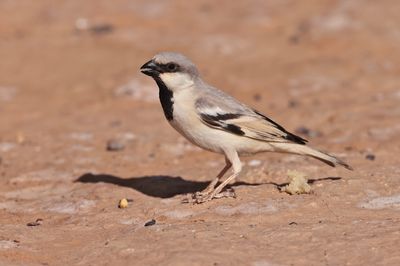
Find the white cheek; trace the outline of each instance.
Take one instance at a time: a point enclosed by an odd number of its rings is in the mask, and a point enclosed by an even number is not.
[[[175,91],[187,88],[192,86],[193,85],[193,81],[189,75],[185,73],[164,73],[160,75],[160,77],[167,87],[173,91]]]

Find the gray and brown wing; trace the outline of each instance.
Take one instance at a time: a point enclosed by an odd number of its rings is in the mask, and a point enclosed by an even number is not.
[[[243,105],[239,105],[235,109],[234,103],[230,105],[222,104],[217,105],[215,100],[208,100],[205,98],[199,98],[196,102],[196,111],[203,123],[210,127],[228,132],[234,134],[261,141],[286,143],[290,142],[300,144],[304,144],[308,141],[287,131],[281,126],[267,117],[256,111],[248,108]]]

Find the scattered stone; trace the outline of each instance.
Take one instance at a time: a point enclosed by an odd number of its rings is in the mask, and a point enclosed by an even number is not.
[[[295,131],[296,134],[298,134],[306,136],[311,138],[318,137],[322,136],[322,133],[318,131],[312,130],[304,126],[299,126]]]
[[[374,154],[368,154],[364,157],[368,160],[374,161],[376,157]]]
[[[289,225],[299,225],[295,222],[290,222]]]
[[[94,25],[89,28],[89,30],[91,33],[100,35],[101,34],[108,34],[113,32],[114,30],[114,26],[110,24],[106,23],[104,23],[100,24]]]
[[[43,221],[43,219],[39,218],[37,219],[35,220],[37,221],[27,223],[27,226],[33,227],[34,226],[38,226],[42,225]]]
[[[147,222],[146,222],[144,226],[146,227],[155,225],[156,224],[156,220],[154,219],[151,220]]]
[[[290,108],[294,108],[299,106],[300,105],[298,101],[294,100],[290,100],[288,103],[288,107]]]
[[[261,94],[257,93],[256,92],[253,96],[253,99],[257,102],[261,101],[262,98]]]
[[[118,206],[118,208],[127,208],[128,206],[128,200],[125,198],[124,198],[120,200]]]
[[[106,146],[107,151],[120,151],[124,149],[125,148],[125,144],[121,141],[117,139],[110,139],[107,143],[107,148]]]
[[[291,178],[291,180],[289,184],[281,188],[281,192],[285,192],[292,195],[295,194],[308,194],[311,192],[311,188],[309,184],[308,186],[306,175],[303,173],[296,171],[288,171],[287,175]]]

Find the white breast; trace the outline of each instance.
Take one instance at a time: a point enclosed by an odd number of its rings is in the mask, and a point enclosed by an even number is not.
[[[211,128],[203,123],[196,112],[195,105],[196,93],[190,90],[194,88],[190,88],[174,93],[174,98],[173,119],[169,122],[177,131],[194,144],[204,149],[219,153],[223,153],[223,150],[230,149],[235,149],[240,154],[251,154],[270,149],[261,142],[255,141],[251,139],[233,134],[222,130]]]

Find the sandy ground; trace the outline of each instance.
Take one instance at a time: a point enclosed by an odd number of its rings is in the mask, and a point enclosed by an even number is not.
[[[380,265],[400,265],[400,21],[398,1],[318,1],[213,1],[88,1],[25,1],[3,0],[0,4],[0,224],[0,265]],[[292,131],[299,131],[313,146],[329,151],[350,163],[356,171],[329,167],[313,159],[277,154],[262,154],[244,159],[244,172],[233,186],[237,199],[222,199],[199,205],[182,204],[185,195],[204,188],[225,163],[222,156],[203,151],[191,145],[174,131],[165,120],[157,98],[158,90],[151,79],[139,73],[138,68],[157,52],[164,50],[181,51],[195,61],[206,80],[266,114]],[[290,196],[279,191],[278,186],[288,181],[287,170],[303,171],[311,180],[312,194]],[[106,151],[107,142],[112,139],[122,142],[124,150]],[[131,199],[128,209],[120,209],[116,206],[121,198]],[[153,218],[156,225],[143,226]]]

